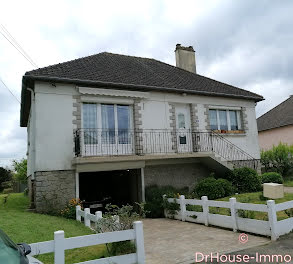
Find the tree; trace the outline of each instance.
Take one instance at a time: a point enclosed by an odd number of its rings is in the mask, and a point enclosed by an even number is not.
[[[13,160],[13,168],[15,172],[14,177],[22,183],[27,183],[27,159],[22,159],[21,161]]]
[[[289,170],[293,168],[293,145],[289,146],[286,144],[281,143],[277,146],[273,146],[273,148],[269,150],[261,152],[261,162],[264,166],[266,172],[271,171],[275,171],[279,173],[284,176],[286,175]]]
[[[11,171],[2,167],[0,167],[0,191],[3,191],[4,187],[3,189],[2,183],[5,182],[9,181],[13,178],[12,177]]]

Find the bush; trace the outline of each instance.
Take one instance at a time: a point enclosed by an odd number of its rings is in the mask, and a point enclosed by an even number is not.
[[[291,169],[292,171],[293,165],[293,145],[290,146],[286,144],[281,143],[277,146],[273,146],[273,148],[269,150],[261,152],[261,162],[264,167],[266,172],[273,171],[277,172],[284,176],[285,174],[286,176]]]
[[[265,173],[261,175],[261,179],[262,183],[277,183],[281,184],[283,183],[283,179],[281,175],[279,173],[273,172],[269,172]]]
[[[200,181],[196,186],[194,190],[198,197],[205,196],[206,196],[211,200],[222,198],[226,196],[230,196],[233,192],[233,188],[232,184],[228,180],[222,179],[217,179],[210,177]]]
[[[256,171],[250,168],[244,167],[242,168],[234,169],[233,172],[232,183],[238,193],[252,192],[256,192],[261,190],[262,188],[260,179]]]
[[[79,199],[75,199],[75,197],[73,200],[72,198],[64,209],[60,211],[61,216],[62,216],[68,219],[76,219],[76,206],[79,205],[81,206],[81,203]]]
[[[225,179],[221,179],[221,178],[217,180],[218,182],[218,184],[220,184],[224,190],[225,192],[225,197],[233,195],[235,193],[235,189],[230,181],[229,181]]]
[[[183,194],[187,192],[184,188],[180,190],[175,188],[171,186],[167,186],[159,187],[155,185],[146,188],[146,192],[145,193],[146,197],[146,201],[145,206],[144,208],[146,212],[146,216],[152,218],[159,218],[164,217],[163,194],[164,195],[165,194],[169,197],[173,197],[178,193]]]

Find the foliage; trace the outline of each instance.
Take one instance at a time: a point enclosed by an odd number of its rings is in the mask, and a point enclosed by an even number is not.
[[[227,196],[229,196],[235,193],[235,189],[230,181],[229,181],[225,179],[221,179],[221,178],[217,180],[218,184],[221,185],[224,190],[225,194],[225,198]]]
[[[125,205],[121,207],[114,205],[109,204],[105,206],[107,211],[102,218],[100,218],[96,225],[96,229],[98,233],[111,232],[132,229],[133,227],[133,222],[145,217],[144,204],[138,204],[140,213],[135,212],[134,207],[130,205]],[[108,244],[106,244],[107,249],[109,256],[114,256],[122,254],[127,254],[135,252],[135,248],[134,244],[130,241],[124,241]]]
[[[285,210],[285,212],[289,218],[293,217],[293,208]]]
[[[27,159],[22,159],[21,161],[13,160],[13,168],[15,172],[15,178],[22,183],[27,183]]]
[[[12,179],[12,176],[11,171],[2,167],[0,167],[0,192],[3,191],[4,187],[3,188],[2,183],[9,181],[13,180]]]
[[[262,201],[266,201],[270,199],[268,198],[263,196],[263,194],[262,192],[259,196],[259,200]]]
[[[0,225],[2,230],[16,243],[24,242],[29,244],[39,242],[52,240],[54,232],[57,230],[64,230],[66,237],[73,237],[93,234],[94,232],[78,221],[69,219],[26,211],[29,205],[29,198],[21,193],[13,193],[8,196],[6,203],[4,205],[4,200],[7,195],[0,195]],[[106,251],[105,244],[101,245],[97,245],[78,249],[66,250],[65,259],[65,263],[70,264],[77,263],[100,258],[104,256]],[[39,255],[37,258],[44,263],[49,264],[54,264],[54,253]]]
[[[261,175],[261,179],[262,183],[277,183],[282,184],[284,182],[282,177],[279,173],[275,172],[268,172],[266,173],[265,173]]]
[[[164,216],[163,195],[166,194],[168,198],[169,197],[175,197],[173,196],[179,193],[182,194],[188,193],[186,189],[183,189],[179,190],[171,186],[167,186],[159,187],[155,185],[146,188],[146,199],[145,210],[147,211],[146,216],[152,218],[157,218],[164,217]]]
[[[227,180],[223,179],[217,179],[210,177],[202,180],[196,185],[194,191],[200,199],[201,196],[206,196],[211,200],[218,199],[227,196],[231,195],[233,192],[233,187],[231,183]]]
[[[281,143],[277,146],[273,146],[273,148],[269,150],[261,152],[261,162],[264,167],[266,172],[270,171],[274,171],[279,173],[282,175],[286,175],[293,167],[293,145],[290,146],[286,144]]]
[[[78,199],[73,198],[73,199],[70,200],[64,209],[60,211],[60,215],[68,219],[76,219],[76,206],[80,205],[81,207],[81,201]]]
[[[232,183],[238,193],[252,192],[256,192],[261,190],[261,182],[259,177],[256,171],[250,168],[244,167],[242,168],[238,168],[233,170],[233,174]]]
[[[163,200],[163,206],[166,211],[167,214],[172,218],[174,218],[175,214],[180,210],[180,205],[176,202],[176,198],[174,198],[174,202],[169,202],[167,197],[166,196]]]

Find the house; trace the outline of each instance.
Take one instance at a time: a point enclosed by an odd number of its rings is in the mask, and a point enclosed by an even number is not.
[[[20,126],[27,127],[28,137],[28,175],[31,198],[38,211],[60,208],[72,198],[76,197],[91,202],[110,197],[113,203],[124,203],[145,200],[145,187],[152,185],[172,185],[179,188],[184,187],[192,188],[197,181],[213,172],[221,174],[235,167],[248,166],[257,169],[260,156],[255,111],[256,102],[263,100],[263,96],[196,74],[194,47],[184,47],[177,43],[175,52],[176,56],[176,67],[153,59],[114,54],[105,52],[27,72],[23,77]]]
[[[274,145],[277,146],[280,142],[285,143],[291,145],[293,144],[293,94],[289,98],[257,119],[257,122],[259,134],[259,140],[260,148],[264,150],[271,149]]]

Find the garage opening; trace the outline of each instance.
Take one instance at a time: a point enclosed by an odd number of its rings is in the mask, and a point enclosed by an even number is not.
[[[134,204],[141,201],[141,186],[140,169],[131,169],[129,170],[101,171],[99,172],[85,172],[79,174],[79,195],[81,200],[85,202],[90,208],[100,210],[104,210],[105,205],[109,203],[120,206],[128,204]]]

